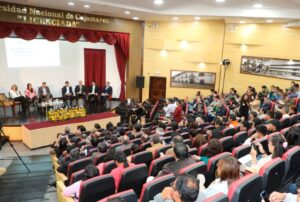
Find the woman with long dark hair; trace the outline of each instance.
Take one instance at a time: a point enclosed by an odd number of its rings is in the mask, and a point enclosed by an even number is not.
[[[245,120],[247,121],[249,117],[249,109],[250,107],[249,102],[249,98],[247,94],[244,94],[241,99],[240,104],[239,112],[240,116],[240,117],[244,117],[244,121]]]

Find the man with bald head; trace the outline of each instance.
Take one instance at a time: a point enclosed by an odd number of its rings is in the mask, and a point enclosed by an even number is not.
[[[77,100],[78,106],[84,106],[84,103],[86,91],[86,86],[84,85],[82,80],[80,80],[78,85],[75,88],[75,95]]]

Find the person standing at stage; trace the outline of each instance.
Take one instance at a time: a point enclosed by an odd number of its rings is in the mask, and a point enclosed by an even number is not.
[[[10,97],[15,101],[21,102],[22,110],[23,113],[25,114],[27,110],[28,104],[28,102],[24,96],[22,96],[16,84],[14,84],[11,86],[11,90],[9,92]]]
[[[82,107],[83,106],[84,106],[85,95],[86,91],[86,87],[87,86],[83,85],[83,81],[80,80],[78,85],[76,85],[75,89],[75,93],[77,101],[78,106]]]
[[[65,85],[62,89],[62,95],[64,102],[65,107],[69,107],[69,109],[72,105],[73,92],[72,87],[71,85],[70,87],[68,80],[67,82],[66,80]]]
[[[89,92],[88,99],[89,103],[96,104],[98,103],[98,96],[100,92],[100,90],[98,86],[96,84],[94,80],[92,83],[92,85],[89,90]]]
[[[106,86],[104,87],[101,99],[102,103],[102,104],[106,104],[108,108],[109,106],[110,108],[110,101],[112,97],[113,91],[112,87],[110,86],[110,82],[106,82]]]
[[[41,87],[38,88],[38,92],[39,98],[43,101],[49,101],[52,96],[49,88],[46,83],[47,82],[43,82]]]

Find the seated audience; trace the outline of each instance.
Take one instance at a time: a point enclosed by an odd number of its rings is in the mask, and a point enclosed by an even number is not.
[[[175,135],[174,137],[173,135],[172,142],[172,148],[168,149],[165,154],[167,155],[174,156],[175,156],[174,152],[174,148],[177,143],[184,143],[183,141],[183,137],[179,135]]]
[[[270,134],[274,132],[280,131],[281,127],[280,129],[280,121],[275,119],[271,120],[270,120],[268,124],[266,124],[267,129],[267,133]]]
[[[77,148],[73,149],[72,149],[69,154],[69,157],[71,158],[67,158],[57,169],[57,171],[66,175],[67,175],[68,168],[68,164],[75,161],[79,159],[79,149]]]
[[[156,134],[154,135],[153,135],[151,139],[152,139],[151,143],[151,147],[147,148],[146,151],[151,151],[153,155],[154,156],[157,149],[161,148],[163,145],[162,143],[161,145],[160,136]]]
[[[251,127],[250,123],[247,121],[243,121],[239,123],[240,132],[241,131],[248,131]]]
[[[237,159],[231,156],[227,156],[221,159],[220,159],[218,163],[217,162],[216,178],[205,190],[201,190],[197,199],[197,202],[200,202],[207,198],[212,196],[220,192],[225,194],[226,195],[228,194],[228,190],[230,186],[232,183],[240,178],[240,168]],[[203,183],[205,182],[201,182],[199,183]]]
[[[117,168],[116,168],[111,171],[111,175],[113,176],[115,183],[115,187],[117,191],[120,183],[122,173],[124,169],[134,165],[135,164],[129,163],[128,164],[127,158],[124,152],[120,151],[118,151],[114,153],[113,159],[115,162],[117,166]]]
[[[254,133],[251,137],[247,138],[245,142],[244,143],[244,144],[248,144],[249,145],[255,140],[266,136],[267,132],[267,130],[266,126],[262,125],[258,125],[257,127],[256,125],[256,130],[255,135]]]
[[[71,185],[67,187],[66,188],[63,192],[64,195],[66,196],[73,197],[74,199],[74,201],[78,201],[80,193],[80,190],[82,182],[86,181],[86,180],[99,176],[99,171],[96,166],[92,165],[87,165],[84,170],[83,177],[83,179],[78,181]]]
[[[11,90],[9,92],[10,97],[15,101],[17,101],[21,103],[22,111],[25,114],[27,110],[28,106],[28,102],[26,98],[23,96],[21,94],[16,84],[14,84],[11,86]]]
[[[140,129],[142,129],[142,125],[138,123],[138,125],[137,123],[134,127],[134,131],[133,129],[132,134],[136,137],[134,138],[139,138],[143,135],[143,131]]]
[[[193,146],[197,149],[199,149],[199,147],[207,143],[205,136],[201,134],[197,134],[193,140]]]
[[[202,161],[207,164],[208,164],[208,160],[212,157],[223,152],[223,147],[221,143],[216,139],[212,139],[210,140],[209,141],[207,147],[203,154],[201,154],[200,159]],[[199,157],[195,157],[198,159],[199,159]]]
[[[277,192],[275,191],[270,194],[269,198],[270,202],[299,202],[300,200],[300,181],[298,178],[295,185],[296,186],[297,192],[298,193],[283,193]]]
[[[182,174],[177,176],[175,180],[171,185],[171,187],[165,187],[162,192],[156,195],[153,200],[149,201],[152,202],[193,202],[196,200],[199,193],[199,184],[196,178],[190,175],[184,174]]]
[[[222,120],[218,118],[215,121],[215,129],[214,129],[211,131],[207,131],[208,135],[212,136],[210,137],[213,138],[220,139],[222,137],[222,133],[221,135],[223,128],[224,130],[225,126]]]
[[[229,125],[230,123],[229,127],[234,128],[238,127],[239,125],[238,121],[237,120],[235,115],[234,114],[230,114],[229,119]]]
[[[116,149],[116,151],[122,151],[126,149],[131,148],[131,144],[132,145],[128,136],[126,135],[120,137],[120,142],[121,140],[122,145],[118,146]]]
[[[149,142],[150,138],[149,139],[149,135],[145,134],[144,133],[141,137],[141,144],[148,142]]]
[[[158,176],[161,176],[166,175],[172,173],[176,175],[180,169],[192,164],[196,162],[197,161],[190,157],[189,158],[188,147],[183,143],[177,143],[173,149],[174,151],[175,156],[175,160],[174,162],[170,162],[164,165],[162,169],[159,173]]]

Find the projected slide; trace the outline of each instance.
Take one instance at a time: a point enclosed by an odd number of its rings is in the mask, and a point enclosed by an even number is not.
[[[59,41],[51,42],[43,39],[33,40],[29,41],[16,38],[5,38],[5,44],[7,60],[7,66],[10,68],[38,67],[45,67],[60,66]]]

